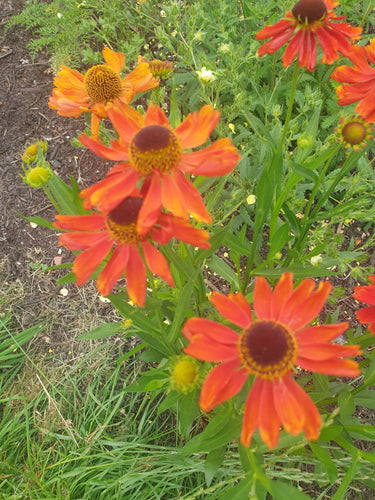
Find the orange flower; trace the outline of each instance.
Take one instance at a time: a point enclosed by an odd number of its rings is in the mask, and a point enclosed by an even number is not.
[[[201,360],[220,363],[209,374],[203,383],[200,399],[200,406],[203,411],[208,411],[240,392],[250,374],[256,377],[247,399],[241,437],[241,442],[248,447],[254,432],[258,427],[263,441],[271,448],[277,446],[281,423],[287,432],[296,435],[304,430],[307,440],[318,439],[321,423],[321,417],[313,402],[292,377],[293,367],[298,366],[304,369],[335,376],[357,376],[361,373],[356,362],[344,358],[348,356],[354,356],[360,353],[358,345],[349,346],[335,345],[329,342],[343,333],[349,327],[347,322],[336,324],[305,327],[321,310],[332,287],[328,282],[321,282],[315,292],[313,279],[304,279],[294,291],[292,273],[283,273],[273,292],[264,277],[256,277],[253,303],[256,317],[254,322],[250,305],[241,293],[225,295],[214,293],[210,300],[224,317],[242,329],[241,335],[228,327],[207,319],[191,318],[186,323],[182,331],[191,343],[184,349],[185,353]]]
[[[339,57],[338,52],[345,56],[349,55],[352,46],[348,39],[359,40],[362,29],[358,27],[352,27],[347,23],[337,23],[332,21],[340,21],[346,17],[334,15],[333,8],[339,4],[333,0],[299,0],[291,10],[287,12],[285,17],[274,25],[268,26],[258,32],[255,38],[262,40],[273,37],[258,49],[258,55],[272,54],[282,47],[285,43],[289,42],[282,59],[285,67],[289,66],[298,54],[299,67],[306,67],[308,71],[313,71],[316,65],[317,53],[317,40],[323,51],[322,63],[332,64]]]
[[[81,197],[86,198],[85,207],[90,208],[96,206],[103,212],[111,210],[134,189],[140,179],[144,179],[147,191],[138,222],[140,232],[146,232],[153,225],[162,206],[177,217],[186,217],[190,213],[196,220],[210,223],[211,219],[199,192],[183,173],[208,176],[219,176],[232,172],[240,157],[229,138],[220,139],[204,149],[189,153],[182,150],[198,147],[205,142],[219,121],[219,113],[207,104],[198,112],[191,113],[176,129],[172,129],[167,118],[160,107],[150,103],[145,116],[129,107],[120,111],[114,107],[108,110],[108,114],[119,136],[119,140],[112,141],[110,148],[82,134],[79,140],[96,154],[107,159],[121,161],[127,163],[119,163],[109,171],[105,179],[81,192]]]
[[[375,275],[369,276],[372,285],[362,286],[358,286],[354,288],[354,292],[353,297],[359,301],[369,305],[369,307],[365,307],[357,311],[357,320],[364,324],[369,323],[368,328],[369,331],[375,334]]]
[[[84,216],[75,216],[57,215],[54,227],[61,229],[65,229],[71,232],[61,234],[58,242],[73,251],[85,250],[76,257],[73,266],[73,271],[77,278],[77,286],[84,284],[107,256],[114,250],[97,279],[97,289],[104,296],[108,295],[126,270],[126,278],[128,295],[133,302],[143,307],[146,293],[146,270],[142,256],[151,272],[159,276],[170,285],[175,286],[166,259],[152,244],[152,240],[162,245],[167,243],[174,237],[180,240],[205,249],[209,248],[209,236],[206,231],[195,228],[186,221],[164,213],[160,213],[156,224],[143,236],[139,235],[136,229],[137,220],[144,199],[135,191],[119,205],[107,214],[95,214]]]
[[[148,63],[141,63],[123,79],[120,75],[125,62],[125,54],[117,53],[106,47],[102,52],[106,64],[94,65],[84,75],[63,65],[54,81],[56,88],[54,88],[48,104],[51,109],[56,109],[59,115],[77,117],[84,111],[92,113],[91,124],[92,133],[94,137],[98,136],[100,120],[107,116],[106,109],[107,103],[113,103],[118,106],[130,104],[136,94],[156,87],[159,83],[158,79],[154,78],[150,71]]]
[[[332,75],[333,80],[350,84],[337,87],[336,92],[339,99],[337,104],[344,106],[358,102],[355,111],[371,122],[375,122],[375,101],[374,97],[375,93],[375,38],[372,38],[370,45],[364,46],[353,46],[353,52],[350,58],[355,66],[342,65],[335,69]]]

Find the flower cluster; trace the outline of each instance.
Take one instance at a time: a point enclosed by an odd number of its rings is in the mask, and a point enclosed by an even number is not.
[[[194,227],[189,220],[189,215],[201,222],[208,223],[212,221],[200,193],[188,176],[221,176],[233,171],[240,157],[229,139],[219,139],[203,149],[192,151],[206,142],[219,121],[219,113],[210,106],[203,106],[200,111],[189,114],[179,126],[173,129],[167,117],[159,106],[150,103],[145,116],[129,105],[135,94],[159,85],[158,76],[166,77],[173,68],[170,63],[155,60],[150,62],[139,57],[136,69],[122,79],[120,75],[126,57],[105,47],[102,54],[107,64],[93,66],[83,75],[64,66],[58,73],[49,106],[64,116],[78,116],[84,111],[91,113],[92,138],[82,133],[79,141],[100,157],[119,162],[108,172],[105,178],[80,192],[85,208],[94,212],[90,215],[74,216],[60,215],[56,217],[55,227],[67,231],[60,236],[60,243],[73,251],[84,250],[76,257],[73,268],[79,286],[85,283],[98,268],[97,288],[102,295],[108,295],[125,271],[128,295],[134,303],[144,307],[146,291],[146,267],[173,287],[174,283],[166,258],[153,244],[164,245],[174,238],[204,249],[210,248],[208,231]],[[110,118],[118,138],[108,146],[103,145],[99,136],[99,121],[106,117]]]

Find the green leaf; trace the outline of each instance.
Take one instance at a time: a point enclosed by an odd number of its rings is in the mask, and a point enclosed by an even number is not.
[[[277,481],[272,481],[271,486],[271,492],[273,500],[311,500],[311,497],[300,491],[296,488],[284,482],[276,480]]]
[[[47,227],[51,229],[56,229],[53,225],[53,223],[48,221],[41,217],[36,216],[30,217],[23,216],[23,215],[16,212],[17,216],[18,215],[25,220],[29,222],[31,222],[37,224],[37,225]]]
[[[177,300],[177,305],[175,309],[173,320],[169,334],[169,338],[172,343],[179,335],[181,331],[182,325],[185,320],[187,316],[187,311],[189,307],[190,302],[193,289],[193,281],[188,281],[184,286],[180,295]]]
[[[209,486],[215,477],[217,472],[223,461],[225,456],[226,447],[225,446],[218,448],[209,452],[206,458],[205,465],[204,463],[205,478],[207,486]]]
[[[312,170],[305,166],[292,161],[290,163],[291,168],[296,174],[313,182],[316,182],[318,178],[317,174]]]
[[[239,438],[241,432],[243,417],[241,416],[234,416],[230,410],[229,412],[217,413],[212,419],[202,433],[192,438],[185,446],[181,452],[184,455],[202,452],[207,452],[225,445],[234,440]]]
[[[241,500],[248,499],[250,492],[252,484],[252,479],[247,477],[243,479],[235,486],[228,491],[224,496],[220,497],[223,500]]]
[[[199,403],[199,391],[195,390],[181,397],[178,405],[179,413],[179,420],[180,432],[187,438],[190,431],[193,423],[195,419],[199,416],[200,412]]]
[[[332,500],[345,500],[345,494],[349,487],[351,482],[355,477],[356,473],[360,466],[359,456],[358,453],[352,454],[352,462],[348,470],[345,475],[341,481],[340,485],[336,492],[332,498]]]
[[[207,266],[213,271],[218,274],[222,278],[223,278],[238,289],[238,279],[237,274],[232,270],[228,264],[219,257],[214,254],[207,262]]]
[[[356,394],[354,397],[354,403],[356,406],[360,406],[368,408],[375,410],[375,391],[373,390],[365,390]]]
[[[321,446],[315,442],[310,442],[309,445],[313,452],[316,457],[326,470],[329,481],[333,484],[337,478],[338,472],[337,468],[330,456],[328,452]]]
[[[287,222],[278,228],[276,232],[272,238],[268,255],[266,260],[270,260],[276,253],[281,251],[291,237],[289,233],[289,223]]]
[[[123,330],[121,323],[115,322],[111,322],[99,326],[92,330],[83,334],[78,337],[79,340],[90,340],[106,338],[116,334]]]

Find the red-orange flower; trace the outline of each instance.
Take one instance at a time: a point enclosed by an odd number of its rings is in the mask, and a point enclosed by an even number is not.
[[[264,277],[256,277],[253,304],[257,320],[253,320],[250,305],[241,293],[225,295],[214,293],[210,300],[225,318],[242,329],[241,335],[228,327],[207,319],[191,318],[186,323],[182,331],[190,342],[183,352],[201,360],[220,363],[209,374],[203,383],[200,399],[200,406],[203,411],[209,411],[239,392],[250,375],[255,375],[255,380],[246,401],[241,441],[245,446],[249,446],[253,434],[258,427],[263,441],[271,448],[277,446],[281,423],[287,432],[296,435],[304,430],[307,440],[318,439],[322,418],[313,402],[292,376],[294,365],[310,371],[337,376],[358,376],[360,373],[357,362],[343,358],[360,354],[358,345],[349,346],[335,345],[329,342],[344,332],[348,326],[348,322],[318,326],[306,326],[321,310],[332,287],[328,282],[321,282],[316,290],[313,279],[304,279],[294,291],[292,273],[283,273],[273,292]]]
[[[84,111],[92,113],[91,118],[91,127],[93,136],[98,137],[100,120],[107,116],[106,109],[107,103],[113,103],[120,106],[129,104],[136,94],[154,88],[159,84],[159,80],[152,75],[148,63],[141,63],[131,72],[122,79],[120,75],[125,62],[125,54],[117,53],[106,47],[102,52],[106,64],[94,65],[84,75],[63,65],[54,81],[55,87],[49,100],[49,107],[57,110],[59,115],[77,117]]]
[[[175,286],[166,259],[153,244],[153,241],[161,245],[165,244],[174,237],[180,240],[204,249],[209,248],[209,234],[205,231],[194,227],[184,220],[165,213],[160,213],[156,224],[144,235],[139,235],[136,229],[138,216],[144,199],[135,192],[115,208],[105,215],[96,213],[86,216],[75,216],[57,215],[54,227],[71,231],[60,235],[59,243],[71,250],[85,250],[76,257],[73,268],[79,286],[86,282],[107,256],[111,255],[97,279],[97,289],[103,296],[108,295],[126,270],[127,293],[133,302],[143,307],[146,294],[146,269],[143,258],[151,272],[159,276],[170,285]]]
[[[119,136],[119,140],[112,141],[110,148],[82,134],[79,140],[96,154],[107,159],[122,161],[110,170],[105,179],[82,191],[80,196],[86,198],[84,207],[89,208],[96,206],[103,212],[111,210],[143,179],[148,190],[138,220],[139,230],[145,233],[154,223],[162,206],[177,217],[187,217],[190,213],[196,220],[208,223],[212,221],[199,192],[185,175],[190,174],[208,176],[219,176],[232,172],[240,157],[229,138],[220,139],[203,149],[195,152],[182,151],[202,145],[208,138],[219,121],[219,113],[207,104],[198,112],[191,113],[178,127],[173,130],[161,108],[150,103],[145,116],[129,107],[120,111],[114,107],[108,110],[108,114]]]
[[[369,305],[369,307],[365,307],[357,311],[357,318],[361,323],[365,324],[369,323],[368,328],[369,331],[375,334],[375,275],[373,275],[368,277],[372,284],[365,286],[358,286],[354,288],[354,292],[353,297],[359,301]]]
[[[340,85],[336,90],[339,105],[344,106],[358,102],[355,111],[371,122],[375,122],[375,101],[374,97],[375,93],[375,38],[372,38],[370,45],[364,46],[353,46],[353,52],[350,58],[354,66],[341,65],[333,71],[332,77],[335,81],[348,83],[345,85]]]
[[[299,67],[305,66],[308,71],[313,71],[316,65],[317,53],[317,41],[323,52],[322,63],[332,64],[335,60],[339,58],[338,53],[348,57],[352,47],[349,39],[355,40],[360,38],[361,28],[357,27],[352,27],[347,23],[337,23],[331,21],[341,21],[346,16],[336,16],[332,9],[339,4],[333,0],[299,0],[291,10],[287,12],[285,18],[273,25],[267,26],[256,34],[257,40],[271,39],[259,48],[258,55],[262,56],[267,53],[272,54],[282,47],[285,43],[289,42],[282,59],[284,67],[290,66],[298,53]]]

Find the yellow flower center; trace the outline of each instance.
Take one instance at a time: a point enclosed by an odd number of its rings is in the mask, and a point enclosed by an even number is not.
[[[254,374],[264,379],[272,380],[276,378],[282,377],[292,369],[297,355],[297,344],[293,334],[286,326],[278,322],[271,320],[261,320],[253,323],[243,331],[240,339],[239,348],[239,352],[240,358],[245,368],[252,374]]]
[[[299,0],[292,9],[292,13],[293,17],[303,24],[310,24],[316,21],[323,19],[327,12],[327,8],[325,4],[322,0]]]
[[[177,164],[182,154],[182,150],[179,139],[175,133],[167,127],[158,125],[151,125],[141,129],[134,137],[130,144],[129,151],[130,161],[135,169],[145,175],[149,174],[156,170],[162,173],[172,170]]]
[[[361,144],[361,142],[365,140],[367,134],[367,130],[364,124],[359,122],[354,121],[348,123],[343,127],[342,131],[342,135],[346,143],[353,145]]]
[[[142,199],[138,197],[129,197],[107,214],[106,221],[107,230],[115,241],[120,244],[134,244],[141,240],[141,236],[138,235],[136,229],[138,215],[142,205]]]
[[[193,361],[188,359],[179,361],[175,366],[172,373],[172,384],[173,388],[182,392],[188,392],[196,383],[199,377],[198,368],[197,364]]]
[[[95,65],[87,71],[84,77],[84,86],[87,93],[94,103],[104,103],[111,101],[120,96],[122,89],[122,83],[120,75],[107,65]]]

